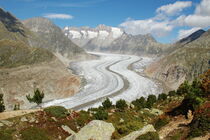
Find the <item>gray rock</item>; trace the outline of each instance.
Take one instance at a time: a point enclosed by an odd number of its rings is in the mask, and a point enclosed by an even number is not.
[[[124,119],[120,118],[120,121],[118,122],[123,123],[124,121]]]
[[[94,120],[92,121],[82,128],[78,133],[67,138],[66,140],[87,140],[91,139],[96,140],[110,140],[112,135],[112,134],[115,130],[114,126],[110,123],[109,123],[102,121],[98,120]]]
[[[150,113],[158,116],[158,115],[162,115],[163,113],[164,112],[158,109],[152,108],[150,111]]]
[[[23,117],[21,117],[20,121],[23,122],[27,122],[28,120],[25,116]]]
[[[62,125],[61,128],[65,131],[72,135],[73,135],[77,134],[67,126],[66,125]]]
[[[148,124],[150,125],[145,126],[141,129],[137,131],[135,131],[124,137],[119,140],[136,140],[136,138],[138,138],[140,136],[149,132],[156,132],[156,131],[153,126],[154,125]]]
[[[6,120],[1,120],[2,123],[6,125],[11,127],[13,124],[14,123]]]
[[[57,121],[57,119],[55,117],[51,117],[51,119],[53,119],[56,123]]]
[[[0,123],[0,127],[4,126],[4,124],[2,123]]]
[[[29,123],[32,123],[36,121],[37,120],[33,117],[32,117],[29,119]]]

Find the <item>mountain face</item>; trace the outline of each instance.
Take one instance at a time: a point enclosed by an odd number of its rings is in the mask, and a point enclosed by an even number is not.
[[[188,43],[183,44],[177,43],[173,45],[174,49],[168,54],[164,57],[162,58],[158,61],[150,65],[146,70],[147,74],[154,78],[156,78],[164,82],[167,86],[173,88],[171,89],[176,89],[184,80],[188,80],[190,81],[194,78],[205,72],[205,71],[209,69],[210,47],[210,30],[206,31],[208,32],[199,31],[192,34],[188,37],[184,39],[186,41],[188,39]],[[183,38],[179,42],[183,43]],[[199,37],[196,39],[197,36],[201,36]]]
[[[177,42],[179,44],[186,44],[193,41],[197,39],[203,34],[205,33],[205,31],[201,29],[197,31],[196,31],[187,37],[186,37],[182,39]]]
[[[65,35],[75,43],[80,46],[89,51],[94,51],[111,52],[120,53],[141,54],[157,54],[161,52],[164,48],[162,44],[158,43],[157,42],[151,35],[135,35],[137,36],[130,35],[124,32],[121,28],[111,27],[103,25],[100,25],[95,28],[83,27],[79,28],[73,27],[65,27],[63,31]]]
[[[49,20],[45,18],[33,18],[23,21],[23,24],[32,31],[36,33],[36,38],[32,38],[30,41],[30,42],[33,46],[42,47],[47,49],[55,53],[58,53],[65,57],[72,59],[75,59],[75,57],[80,58],[82,57],[80,56],[87,56],[87,55],[83,49],[79,47],[70,40],[63,34],[62,30]],[[45,45],[43,45],[43,42],[45,42]],[[37,40],[42,40],[41,42]]]
[[[51,36],[44,37],[30,30],[26,27],[16,18],[11,14],[7,12],[0,8],[0,94],[4,94],[4,101],[6,105],[6,109],[12,110],[15,104],[20,104],[21,109],[28,108],[32,106],[26,99],[26,94],[33,94],[34,90],[37,88],[44,91],[45,95],[45,100],[51,100],[55,98],[62,98],[67,97],[72,95],[79,90],[80,84],[80,79],[74,75],[69,72],[64,64],[52,53],[54,48],[50,46],[52,44],[49,43],[50,39],[47,40],[47,37],[51,38]],[[61,40],[56,40],[57,45],[61,44],[63,43],[58,41],[63,41],[70,49],[65,49],[65,50],[57,48],[61,53],[67,50],[67,55],[64,52],[64,56],[70,56],[72,58],[71,54],[78,51],[78,54],[85,54],[83,50],[79,48],[71,42],[63,34],[61,29],[57,29],[60,31],[60,36],[67,39]],[[51,35],[58,39],[59,36],[55,35]],[[72,43],[75,47],[71,47]],[[72,51],[68,55],[68,51]],[[46,31],[52,33],[52,32]]]

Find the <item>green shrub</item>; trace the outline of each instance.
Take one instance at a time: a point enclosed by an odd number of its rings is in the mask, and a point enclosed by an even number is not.
[[[166,100],[167,99],[167,95],[164,93],[158,95],[158,100]]]
[[[77,118],[76,119],[77,124],[81,127],[83,127],[87,122],[91,120],[91,118],[89,114],[90,113],[83,110],[79,112],[79,117]]]
[[[157,100],[155,95],[149,95],[147,99],[146,107],[149,108],[151,108],[153,105]]]
[[[41,128],[34,127],[30,127],[24,130],[22,130],[21,135],[23,140],[48,140],[50,139],[45,132],[46,131],[39,129]]]
[[[37,88],[34,92],[34,93],[33,97],[30,97],[30,95],[26,95],[26,99],[27,98],[29,102],[33,102],[37,104],[38,105],[42,103],[42,99],[44,98],[44,93],[42,92],[38,89]]]
[[[158,130],[162,127],[169,123],[169,120],[166,118],[162,118],[164,119],[159,119],[156,121],[154,126],[156,130]]]
[[[67,116],[68,114],[69,116],[69,114],[68,110],[61,106],[50,106],[52,107],[48,107],[44,109],[45,112],[54,117],[61,118],[63,118]]]
[[[5,109],[5,107],[3,99],[3,94],[0,94],[0,112],[3,112]]]
[[[125,110],[123,109],[127,108],[127,104],[125,100],[121,99],[117,101],[116,104],[116,108],[120,109],[121,110]]]
[[[15,103],[13,111],[14,110],[20,110],[20,104],[16,104]]]
[[[101,109],[99,110],[93,115],[96,120],[107,120],[108,118],[108,113],[105,111]]]
[[[129,130],[126,126],[121,126],[117,128],[118,133],[122,135],[126,134],[130,131]]]
[[[195,115],[192,121],[189,126],[190,126],[190,137],[198,137],[206,134],[210,129],[210,122],[209,111],[207,108],[204,113],[200,113]]]
[[[171,96],[176,96],[176,91],[172,90],[174,91],[169,91],[168,95]]]
[[[144,97],[139,98],[141,99],[137,99],[134,101],[132,101],[132,103],[138,110],[142,108],[146,107],[146,101]]]
[[[108,97],[103,103],[102,101],[103,108],[108,109],[112,107],[112,103]]]
[[[157,132],[148,132],[148,133],[140,136],[135,140],[159,140],[159,136]]]

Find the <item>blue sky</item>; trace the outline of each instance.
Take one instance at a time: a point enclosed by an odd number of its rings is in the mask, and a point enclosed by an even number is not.
[[[200,28],[208,29],[210,24],[210,0],[179,0],[181,1],[173,0],[0,0],[0,7],[12,13],[18,18],[22,20],[29,18],[42,16],[47,17],[54,21],[54,23],[62,28],[65,26],[86,26],[95,27],[99,24],[104,24],[110,26],[118,26],[125,29],[124,30],[128,33],[136,35],[137,34],[144,34],[151,33],[157,40],[161,42],[166,43],[172,42],[191,33],[196,30]]]

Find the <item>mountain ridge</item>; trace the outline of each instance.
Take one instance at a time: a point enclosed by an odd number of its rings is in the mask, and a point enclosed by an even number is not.
[[[122,29],[117,27],[113,27],[104,25],[99,25],[95,28],[85,27],[68,27],[68,26],[63,29],[65,35],[71,40],[75,43],[79,45],[86,50],[90,51],[94,51],[111,52],[118,53],[137,54],[135,55],[144,54],[158,54],[163,51],[166,47],[164,46],[168,46],[157,42],[151,34],[141,35],[135,35],[128,34]]]

